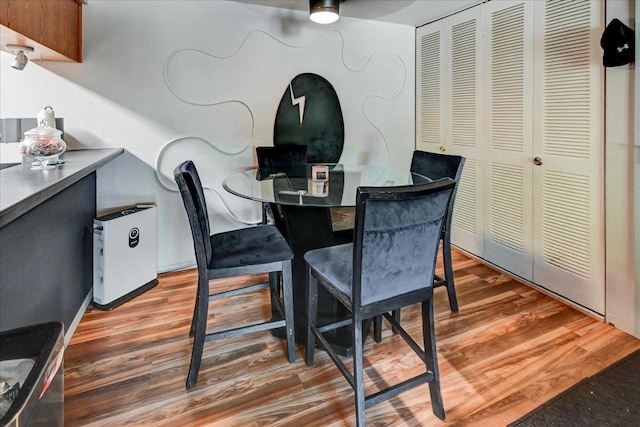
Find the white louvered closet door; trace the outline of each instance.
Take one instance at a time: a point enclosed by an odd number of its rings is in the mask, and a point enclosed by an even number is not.
[[[416,91],[417,95],[416,110],[416,149],[430,152],[438,152],[445,142],[445,124],[446,98],[448,94],[445,87],[445,68],[446,60],[444,56],[445,48],[446,20],[441,20],[417,29],[416,58]]]
[[[445,154],[465,156],[465,162],[461,178],[457,188],[456,199],[452,219],[451,243],[483,257],[482,202],[482,184],[483,178],[482,163],[483,153],[482,132],[483,126],[482,113],[482,7],[474,7],[449,18],[445,42],[446,48],[446,81],[449,91],[445,127],[448,131],[445,140]]]
[[[603,104],[603,72],[599,42],[604,26],[604,2],[596,0],[534,2],[536,27],[544,27],[535,40],[535,75],[536,87],[534,99],[534,157],[539,157],[543,164],[533,167],[534,187],[534,282],[599,314],[604,314],[604,241]]]
[[[476,7],[417,29],[417,112],[416,147],[420,150],[462,156],[466,158],[461,180],[458,184],[455,206],[452,221],[452,243],[478,256],[482,256],[483,242],[481,194],[482,188],[482,122],[481,118],[482,36],[482,7]]]
[[[489,261],[527,280],[533,280],[533,257],[532,160],[533,54],[533,2],[517,1],[491,1],[486,4],[484,15],[485,52],[484,57],[485,121],[484,186],[483,198],[484,212],[484,258]]]

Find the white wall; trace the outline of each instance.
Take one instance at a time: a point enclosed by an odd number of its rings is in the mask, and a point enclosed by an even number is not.
[[[606,68],[605,157],[606,221],[606,321],[631,334],[640,337],[640,331],[636,326],[640,317],[640,306],[638,298],[640,291],[634,279],[636,273],[635,250],[636,241],[630,231],[634,229],[634,123],[637,119],[634,106],[634,64]],[[631,28],[635,28],[633,2],[608,1],[606,8],[606,24],[616,17]]]
[[[127,153],[98,171],[98,213],[131,203],[155,201],[159,206],[159,272],[193,264],[193,251],[186,217],[173,183],[172,170],[181,160],[194,159],[205,185],[212,188],[207,194],[214,231],[236,228],[259,220],[259,206],[226,193],[220,185],[223,178],[234,171],[254,166],[254,146],[272,145],[273,123],[277,107],[290,81],[298,74],[309,72],[323,76],[334,86],[341,103],[345,124],[345,146],[342,163],[362,163],[408,167],[414,144],[414,27],[343,18],[328,27],[310,23],[307,13],[224,1],[121,1],[93,0],[83,7],[83,64],[42,62],[29,64],[22,73],[9,67],[12,56],[2,51],[0,59],[0,117],[33,117],[44,105],[52,105],[57,116],[65,119],[65,138],[70,148],[124,147]]]
[[[633,116],[635,125],[634,130],[634,179],[635,188],[634,195],[634,207],[635,225],[634,229],[635,251],[635,273],[633,282],[635,285],[635,307],[637,307],[635,314],[635,323],[633,335],[640,338],[640,67],[635,65],[634,93],[635,95],[634,112]],[[637,23],[640,22],[640,7],[635,3],[635,21],[633,27],[635,30],[635,42],[636,54],[635,52],[636,64],[640,56],[640,32]]]

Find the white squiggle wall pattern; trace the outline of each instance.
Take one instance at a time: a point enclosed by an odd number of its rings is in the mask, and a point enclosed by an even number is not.
[[[170,141],[161,147],[156,158],[157,181],[168,191],[178,191],[171,177],[176,157],[189,158],[194,144],[205,145],[213,153],[225,156],[247,155],[247,149],[259,145],[270,145],[276,108],[284,91],[295,76],[301,73],[310,72],[321,75],[331,82],[340,98],[345,121],[345,153],[352,153],[350,146],[354,140],[366,138],[369,145],[362,148],[373,153],[382,150],[370,163],[390,165],[390,145],[383,130],[386,125],[381,118],[371,120],[368,110],[372,100],[391,101],[404,91],[407,81],[407,68],[401,57],[393,52],[379,50],[371,53],[361,65],[350,65],[346,59],[344,34],[336,30],[327,31],[308,43],[297,45],[287,43],[261,30],[249,31],[234,50],[226,54],[213,54],[197,48],[180,49],[169,55],[165,61],[164,76],[167,87],[180,102],[193,109],[193,113],[201,118],[202,127],[193,135],[180,137]],[[216,128],[208,128],[208,114],[223,114],[241,125],[243,137],[231,142],[218,140]],[[258,223],[258,218],[240,218],[233,211],[216,188],[205,184],[207,189],[214,193],[227,215],[244,224]],[[379,137],[377,141],[366,130],[361,136],[349,130],[368,128]],[[199,169],[206,168],[207,162],[200,158],[194,159]],[[340,161],[352,163],[359,162],[352,156]],[[246,75],[238,75],[237,70],[246,70]],[[357,102],[361,114],[355,114]],[[224,76],[235,76],[231,80]],[[220,171],[227,174],[231,171]]]

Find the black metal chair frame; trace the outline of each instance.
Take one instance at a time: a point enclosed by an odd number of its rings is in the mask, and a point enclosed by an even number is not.
[[[209,236],[209,223],[204,195],[198,173],[192,161],[185,161],[174,170],[174,176],[183,200],[191,228],[198,272],[198,285],[193,315],[189,335],[193,337],[193,346],[190,365],[186,383],[187,390],[197,383],[205,342],[222,339],[255,332],[281,328],[286,328],[287,353],[289,363],[295,362],[295,344],[291,266],[292,252],[278,260],[265,263],[239,264],[220,267],[212,266],[212,251],[206,242],[216,235]],[[270,320],[255,324],[214,332],[207,332],[209,303],[216,300],[266,289],[270,289],[272,313],[279,313]],[[269,272],[269,282],[254,284],[210,295],[209,280]],[[258,226],[263,228],[267,235],[281,239],[277,244],[286,245],[285,241],[273,226]],[[264,247],[255,250],[269,251],[271,243],[265,243]],[[226,234],[242,232],[242,229],[219,234]],[[283,276],[280,282],[279,272]]]
[[[439,236],[446,212],[446,205],[455,187],[455,181],[448,179],[415,186],[376,188],[359,188],[357,193],[356,216],[353,250],[351,289],[351,295],[346,294],[331,283],[313,264],[314,255],[328,248],[311,251],[306,255],[308,274],[307,312],[308,320],[306,351],[306,362],[309,366],[314,364],[314,349],[317,339],[319,346],[326,351],[355,392],[357,426],[365,426],[365,409],[385,400],[392,398],[403,392],[420,384],[429,383],[430,393],[433,411],[438,418],[445,419],[445,413],[440,390],[435,337],[433,299],[433,276],[438,250]],[[425,270],[431,272],[431,277],[425,277],[424,286],[407,293],[396,294],[382,300],[372,302],[362,305],[362,263],[363,257],[366,209],[370,203],[380,201],[398,201],[434,196],[438,193],[443,193],[446,197],[441,203],[433,224],[439,228],[438,233],[432,235],[432,242],[425,237],[425,247],[432,247],[433,259],[424,260],[433,264]],[[383,316],[401,336],[415,353],[425,362],[426,372],[387,388],[369,396],[365,396],[363,376],[363,321],[378,316]],[[351,312],[351,318],[318,327],[316,323],[318,283],[322,284],[341,304]],[[401,308],[418,302],[422,303],[422,321],[424,341],[424,350],[420,347],[395,319],[391,313]],[[324,333],[343,326],[351,326],[354,346],[353,359],[353,374],[324,337]]]

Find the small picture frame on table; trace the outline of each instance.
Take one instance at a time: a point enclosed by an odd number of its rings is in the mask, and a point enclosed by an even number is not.
[[[324,165],[313,165],[312,168],[312,181],[314,181],[325,182],[329,180],[329,170],[328,166]]]

